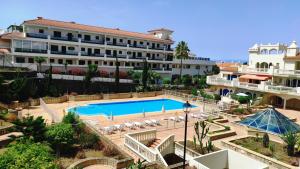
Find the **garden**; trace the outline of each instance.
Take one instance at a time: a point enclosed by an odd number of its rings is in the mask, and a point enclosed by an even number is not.
[[[230,141],[233,143],[258,153],[269,157],[293,166],[299,166],[298,160],[296,159],[300,157],[298,146],[299,147],[300,144],[300,140],[297,134],[289,132],[281,136],[281,140],[282,139],[284,143],[282,145],[282,143],[270,140],[268,134],[264,133],[262,137],[257,134],[256,137],[247,137]]]
[[[33,116],[28,116],[21,119],[16,119],[11,122],[14,124],[14,131],[22,132],[24,135],[18,138],[14,137],[11,138],[11,143],[0,150],[0,168],[22,168],[26,169],[39,168],[51,169],[56,168],[66,168],[77,160],[92,157],[110,157],[119,160],[124,158],[127,156],[122,153],[112,144],[108,144],[102,141],[98,135],[89,130],[75,113],[69,112],[63,119],[61,123],[54,124],[49,126],[46,125],[45,120],[41,117],[34,118]]]

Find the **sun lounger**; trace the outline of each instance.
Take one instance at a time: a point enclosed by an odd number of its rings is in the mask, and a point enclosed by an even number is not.
[[[140,122],[135,122],[133,123],[136,127],[143,128],[144,127],[144,123]]]
[[[116,124],[118,125],[114,125],[115,130],[117,130],[122,131],[124,128],[124,124]]]
[[[151,121],[156,125],[160,125],[160,121],[155,119],[151,119],[150,121]]]
[[[150,120],[145,120],[146,125],[152,126],[156,125]]]
[[[184,121],[185,119],[186,118],[182,116],[178,116],[178,120],[180,121]]]
[[[106,126],[108,127],[103,127],[102,130],[104,134],[112,134],[114,130],[114,127],[112,126]]]
[[[128,123],[124,123],[124,124],[127,128],[134,129],[135,127],[133,126],[136,126],[132,123],[126,122]]]

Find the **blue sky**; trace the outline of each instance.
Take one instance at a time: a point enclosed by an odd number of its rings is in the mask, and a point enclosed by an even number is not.
[[[294,40],[300,41],[300,13],[299,11],[300,1],[296,0],[189,0],[75,0],[27,0],[1,1],[0,28],[6,28],[11,24],[19,24],[23,21],[41,16],[52,19],[67,21],[74,21],[78,23],[123,29],[132,31],[145,32],[150,29],[164,27],[171,29],[175,31],[173,37],[176,42],[182,40],[187,41],[191,50],[199,56],[208,57],[219,60],[229,60],[242,59],[246,60],[248,55],[247,49],[255,43],[275,43],[279,42],[284,43],[289,43]]]

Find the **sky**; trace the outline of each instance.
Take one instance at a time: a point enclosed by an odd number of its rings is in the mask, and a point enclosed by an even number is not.
[[[151,29],[164,27],[169,29],[174,30],[173,37],[175,44],[180,41],[186,41],[191,51],[201,57],[209,57],[214,60],[247,60],[248,56],[248,48],[252,46],[256,43],[289,43],[294,40],[300,41],[300,14],[299,10],[300,0],[12,0],[1,2],[0,28],[5,29],[12,24],[20,24],[25,20],[33,19],[39,16],[50,19],[66,21],[73,21],[84,24],[114,28],[118,28],[131,31],[140,32],[146,32]]]

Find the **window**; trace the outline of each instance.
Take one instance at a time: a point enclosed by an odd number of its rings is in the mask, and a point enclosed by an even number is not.
[[[16,57],[16,63],[25,63],[25,58],[23,57]]]
[[[75,50],[75,48],[73,47],[68,47],[68,50]]]
[[[113,66],[113,62],[110,62],[109,65],[112,66]]]
[[[55,63],[55,60],[54,59],[50,59],[50,63]]]
[[[85,60],[79,60],[79,65],[85,65]]]
[[[89,40],[87,41],[91,40],[91,39],[90,35],[84,35],[84,40]]]
[[[39,29],[39,33],[43,34],[44,32],[44,30],[43,29]]]
[[[54,37],[61,37],[61,32],[57,31],[54,31]]]
[[[125,66],[128,66],[126,67],[130,66],[130,63],[129,62],[125,62]]]
[[[142,53],[140,52],[138,52],[137,56],[140,57],[142,57]]]
[[[107,62],[105,61],[104,60],[103,65],[107,65]]]
[[[131,51],[128,51],[127,54],[130,55],[131,55]]]
[[[73,63],[73,61],[71,60],[66,60],[66,63],[70,65],[74,64]]]
[[[150,53],[147,53],[146,56],[149,57],[151,56]]]
[[[92,64],[92,62],[90,61],[88,61],[88,65]]]
[[[81,51],[85,51],[85,48],[81,48]]]
[[[119,51],[119,54],[122,54],[122,51]]]
[[[28,63],[34,63],[34,59],[32,58],[28,58]]]
[[[119,39],[119,42],[122,43],[123,41],[123,39]]]
[[[198,65],[197,64],[196,69],[200,69],[200,65]]]
[[[94,64],[98,65],[98,61],[95,61]]]
[[[111,50],[106,50],[106,54],[108,55],[111,55]]]
[[[143,42],[140,42],[140,45],[143,45]]]
[[[186,65],[186,69],[190,69],[190,65]]]
[[[96,54],[100,54],[100,49],[94,49],[94,53]]]
[[[58,51],[58,46],[56,45],[51,45],[51,51]]]
[[[159,54],[156,55],[159,56]]]
[[[138,63],[135,65],[139,66],[141,64]]]
[[[99,40],[99,36],[95,36],[95,39],[98,40]]]
[[[157,48],[161,47],[160,46],[160,44],[157,44]]]
[[[148,41],[147,43],[148,47],[150,44]]]
[[[128,40],[128,44],[131,44],[131,40]]]
[[[106,41],[110,41],[110,38],[106,38]]]
[[[135,65],[135,63],[132,63],[133,68]]]
[[[78,38],[81,38],[83,36],[80,34],[78,34]]]
[[[63,64],[63,60],[62,59],[58,59],[58,64]]]
[[[155,57],[155,54],[152,54],[152,57]]]

